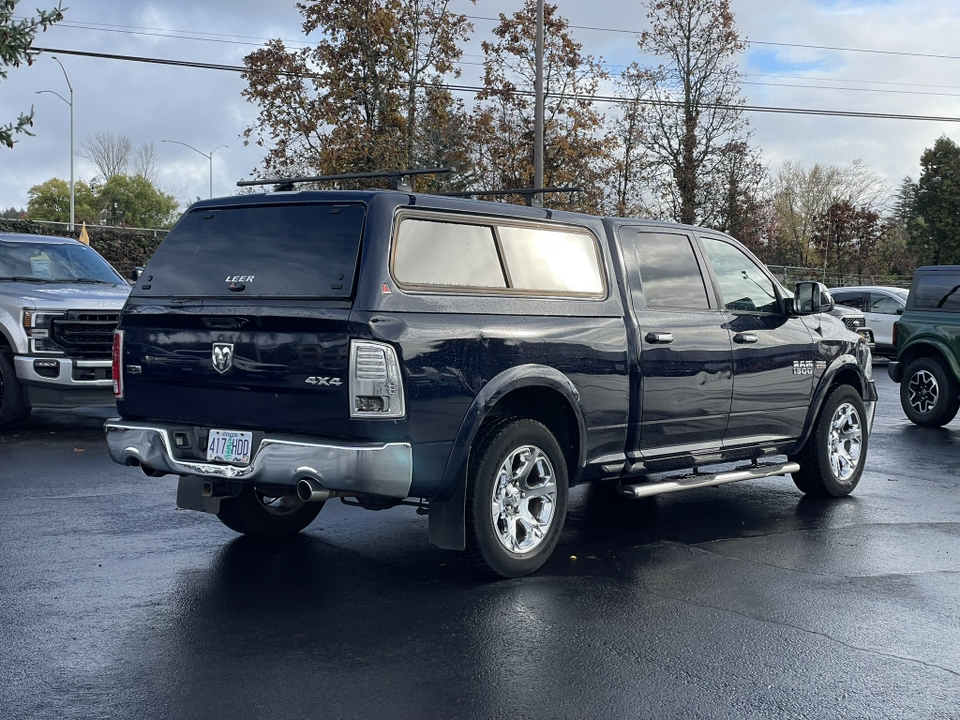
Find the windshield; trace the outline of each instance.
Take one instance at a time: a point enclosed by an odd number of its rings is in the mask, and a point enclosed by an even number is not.
[[[22,281],[44,283],[82,282],[116,285],[126,283],[101,256],[88,246],[77,244],[57,244],[53,243],[0,241],[0,281]]]
[[[161,243],[141,275],[134,291],[135,295],[170,295],[204,297],[247,296],[347,298],[351,296],[365,217],[365,205],[309,203],[305,204],[262,204],[219,208],[203,207],[187,213]]]

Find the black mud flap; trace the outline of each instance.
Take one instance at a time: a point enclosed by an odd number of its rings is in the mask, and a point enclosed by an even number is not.
[[[179,478],[176,503],[178,508],[216,514],[220,512],[220,497],[209,497],[204,495],[204,486],[210,483],[197,476],[187,476]]]
[[[458,485],[456,492],[449,498],[444,500],[430,500],[428,507],[428,530],[430,543],[442,549],[461,551],[465,549],[465,515],[466,483],[464,478]]]

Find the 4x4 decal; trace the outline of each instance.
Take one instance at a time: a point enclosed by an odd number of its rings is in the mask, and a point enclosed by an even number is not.
[[[312,376],[305,379],[306,384],[317,386],[341,386],[343,381],[338,377],[328,377]]]

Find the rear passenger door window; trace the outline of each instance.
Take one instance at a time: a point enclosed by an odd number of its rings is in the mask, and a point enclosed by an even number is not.
[[[652,308],[703,309],[709,308],[708,296],[701,271],[690,241],[686,236],[656,233],[637,233],[635,240],[635,247],[640,259],[639,265],[643,295],[647,306]]]
[[[839,292],[832,293],[835,303],[860,310],[861,311],[866,311],[864,295],[858,292]]]

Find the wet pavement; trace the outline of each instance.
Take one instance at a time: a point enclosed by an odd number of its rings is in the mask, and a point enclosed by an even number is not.
[[[0,718],[18,719],[557,718],[960,718],[960,418],[943,429],[920,429],[906,421],[882,363],[874,368],[881,400],[864,479],[852,497],[826,502],[802,497],[788,478],[770,478],[631,502],[604,488],[575,488],[564,536],[550,561],[531,578],[494,582],[479,578],[449,554],[427,544],[427,520],[406,507],[375,513],[329,502],[309,530],[291,541],[266,543],[236,536],[211,516],[175,509],[175,479],[150,479],[108,460],[100,426],[110,411],[37,412],[23,431],[0,436]]]

